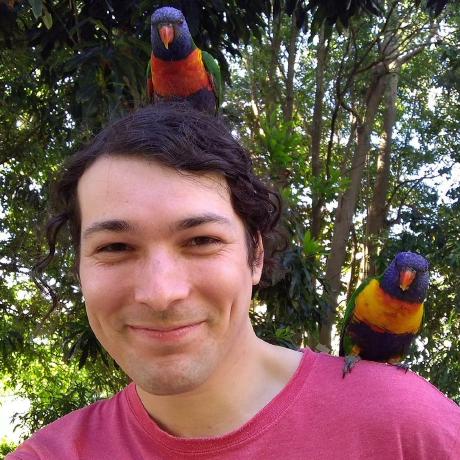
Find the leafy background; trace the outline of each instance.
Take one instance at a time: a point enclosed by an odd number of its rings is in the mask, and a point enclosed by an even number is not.
[[[278,256],[279,265],[268,270],[264,286],[256,290],[251,316],[258,334],[266,340],[292,347],[304,345],[337,353],[337,333],[347,299],[364,277],[381,271],[398,250],[414,250],[430,259],[432,277],[424,329],[411,356],[413,368],[460,404],[460,278],[459,96],[460,82],[460,9],[458,3],[441,0],[418,1],[338,0],[319,1],[267,0],[200,0],[180,1],[0,0],[0,380],[3,390],[30,399],[30,411],[17,415],[14,421],[28,433],[72,410],[118,391],[127,380],[96,340],[87,322],[66,236],[62,236],[58,257],[45,276],[60,298],[60,309],[50,310],[51,298],[42,295],[31,280],[30,266],[46,249],[43,232],[49,188],[62,161],[109,121],[146,103],[145,71],[149,53],[149,17],[154,8],[168,4],[183,9],[197,45],[213,54],[219,61],[227,85],[222,114],[252,153],[257,170],[282,192],[285,205],[280,231],[287,237],[288,245]],[[1,448],[4,454],[13,447],[6,442]]]

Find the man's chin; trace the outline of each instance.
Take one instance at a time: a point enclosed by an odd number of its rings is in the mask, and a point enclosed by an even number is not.
[[[139,361],[131,360],[138,365],[129,364],[125,367],[121,366],[134,383],[146,393],[152,395],[163,396],[183,394],[194,391],[208,381],[210,377],[214,374],[217,366],[218,360],[212,349],[206,353],[203,349],[197,355],[182,354],[174,356],[165,356],[159,359],[152,365],[138,366]]]
[[[165,371],[157,373],[138,375],[132,378],[138,389],[149,395],[162,396],[173,396],[193,392],[207,381],[209,376],[208,374],[193,372],[179,372],[176,370],[172,372]]]

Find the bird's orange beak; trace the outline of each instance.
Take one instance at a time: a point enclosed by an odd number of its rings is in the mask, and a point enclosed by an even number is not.
[[[414,280],[416,276],[416,271],[410,268],[407,268],[400,272],[400,286],[401,290],[406,291],[410,286]]]
[[[170,24],[165,24],[160,27],[159,28],[159,33],[161,40],[163,43],[166,49],[168,49],[169,45],[173,42],[174,38],[174,27]]]

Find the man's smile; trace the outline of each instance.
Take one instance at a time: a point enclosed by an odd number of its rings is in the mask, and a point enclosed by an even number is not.
[[[127,327],[136,334],[159,340],[178,340],[190,335],[191,334],[199,331],[205,322],[201,321],[188,324],[169,326],[154,326],[156,327],[137,325],[131,325]]]

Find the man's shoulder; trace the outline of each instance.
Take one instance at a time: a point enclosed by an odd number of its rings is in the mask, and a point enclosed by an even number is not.
[[[368,412],[371,406],[374,412],[385,413],[399,417],[404,413],[407,417],[416,418],[422,414],[431,418],[442,417],[450,417],[460,428],[460,407],[428,381],[414,372],[405,370],[388,364],[362,360],[356,364],[351,373],[343,377],[343,358],[319,353],[316,362],[318,382],[321,382],[321,391],[339,395],[345,405],[351,409],[355,408],[362,413]]]
[[[343,452],[342,458],[418,458],[422,459],[441,458],[460,458],[460,407],[437,389],[429,382],[412,371],[407,372],[394,366],[364,360],[357,363],[349,375],[343,376],[344,358],[310,351],[309,366],[304,366],[302,391],[293,404],[288,428],[296,423],[301,433],[306,433],[321,448],[325,458],[334,458],[334,452]]]
[[[68,430],[73,425],[79,425],[81,422],[86,424],[93,419],[96,421],[107,416],[118,409],[123,402],[125,391],[126,393],[127,387],[121,391],[110,397],[98,400],[93,403],[71,412],[42,428],[40,431],[45,430],[50,430],[54,432],[57,430]]]
[[[74,440],[82,439],[88,434],[105,426],[110,425],[110,421],[115,420],[117,412],[126,404],[124,394],[129,387],[128,387],[111,397],[106,399],[102,399],[82,408],[73,411],[45,426],[33,434],[31,438],[27,439],[12,455],[7,457],[12,459],[47,458],[47,452],[53,450],[55,445],[62,443],[62,439],[69,440],[66,444],[70,446]]]
[[[343,375],[344,358],[330,355],[323,353],[316,353],[317,357],[316,364],[323,377],[336,383],[342,383],[344,387],[358,387],[371,393],[375,393],[379,391],[401,391],[407,388],[411,390],[410,394],[426,394],[432,397],[438,398],[440,397],[449,401],[453,406],[458,407],[454,402],[450,400],[430,382],[416,373],[410,370],[406,370],[390,364],[376,362],[364,360],[358,362],[349,374]]]

